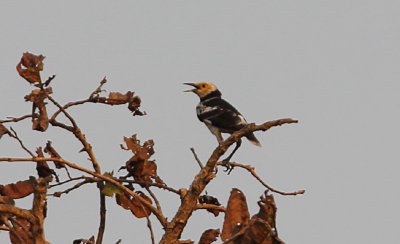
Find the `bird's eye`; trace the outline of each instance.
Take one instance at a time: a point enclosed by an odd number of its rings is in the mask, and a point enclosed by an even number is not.
[[[204,84],[203,83],[201,87],[204,88],[207,86]]]

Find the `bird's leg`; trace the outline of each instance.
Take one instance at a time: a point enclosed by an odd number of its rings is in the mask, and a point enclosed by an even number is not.
[[[239,148],[241,145],[242,141],[240,138],[237,142],[235,147],[229,156],[222,161],[226,164],[222,165],[226,168],[224,171],[229,173],[227,174],[230,174],[234,167],[229,164],[230,159],[231,159],[234,154]]]

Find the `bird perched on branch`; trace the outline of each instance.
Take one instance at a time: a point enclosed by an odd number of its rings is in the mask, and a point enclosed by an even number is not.
[[[216,137],[220,144],[223,140],[221,133],[228,133],[230,134],[241,129],[248,124],[243,115],[238,110],[225,100],[221,98],[221,93],[213,83],[201,82],[199,83],[184,83],[185,85],[189,85],[195,87],[184,92],[192,92],[198,95],[200,99],[200,101],[196,108],[197,115],[200,121],[202,121]],[[253,144],[257,146],[262,146],[253,133],[250,133],[244,136]],[[240,139],[236,144],[235,148],[229,156],[223,161],[228,162],[233,155],[240,146],[242,141]]]

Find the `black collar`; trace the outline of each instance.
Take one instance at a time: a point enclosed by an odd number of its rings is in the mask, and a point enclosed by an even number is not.
[[[200,98],[200,101],[204,101],[210,99],[210,98],[221,97],[222,94],[221,93],[218,89],[214,91],[213,91],[205,96]]]

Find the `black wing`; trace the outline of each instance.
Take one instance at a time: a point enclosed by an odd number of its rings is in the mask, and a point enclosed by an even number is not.
[[[222,130],[222,132],[232,133],[234,131],[241,129],[246,123],[244,118],[237,109],[233,107],[230,103],[220,98],[215,98],[204,101],[199,105],[197,114],[199,119],[204,122],[205,121],[210,122],[214,126]]]

